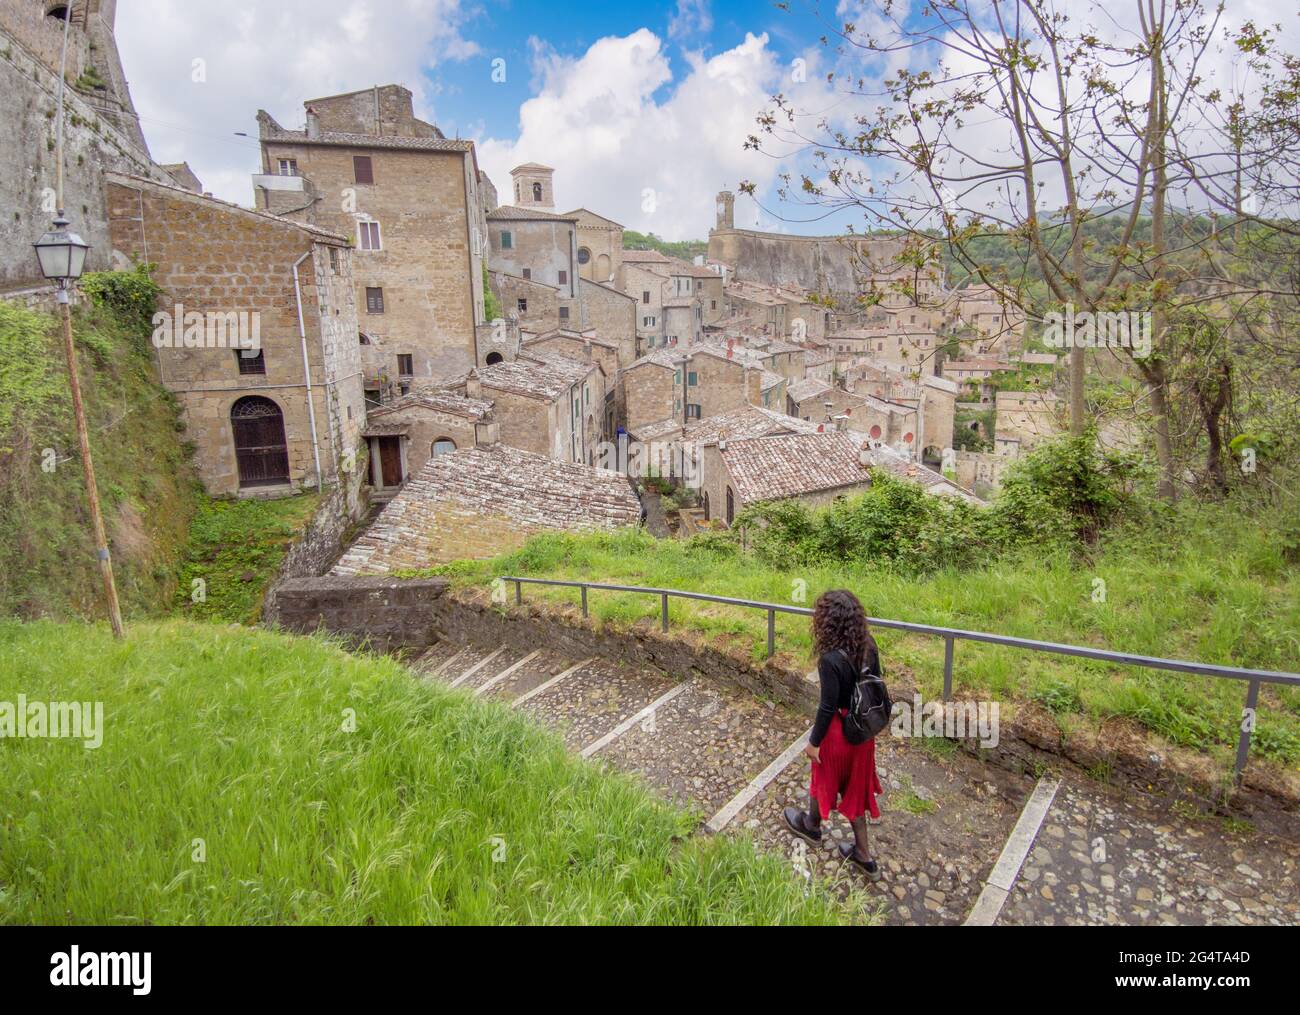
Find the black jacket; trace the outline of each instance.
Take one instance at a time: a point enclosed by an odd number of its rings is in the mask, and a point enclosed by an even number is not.
[[[818,665],[820,681],[820,700],[809,741],[811,746],[819,747],[828,731],[831,721],[840,709],[847,709],[850,705],[853,690],[860,676],[844,653],[835,650],[822,655]]]

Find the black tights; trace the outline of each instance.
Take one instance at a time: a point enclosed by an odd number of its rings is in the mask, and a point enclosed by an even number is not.
[[[855,840],[855,852],[858,858],[864,862],[870,859],[868,824],[865,815],[850,822]],[[812,829],[819,829],[821,822],[819,802],[809,793],[809,808],[806,816],[808,827]]]

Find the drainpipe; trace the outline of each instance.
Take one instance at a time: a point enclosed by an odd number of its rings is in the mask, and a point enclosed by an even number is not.
[[[312,255],[312,251],[308,250],[292,266],[299,328],[311,434],[313,449],[318,493],[322,492],[323,485],[317,428],[312,391],[312,384],[308,353],[299,271],[299,266]]]

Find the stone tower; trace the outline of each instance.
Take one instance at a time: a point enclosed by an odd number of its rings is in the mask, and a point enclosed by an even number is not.
[[[527,163],[510,170],[514,183],[513,203],[517,207],[554,210],[553,181],[554,169],[535,163]]]
[[[722,191],[717,196],[717,230],[729,230],[734,229],[734,194],[730,191]]]

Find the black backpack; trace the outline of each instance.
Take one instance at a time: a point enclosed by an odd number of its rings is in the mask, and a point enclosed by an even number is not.
[[[842,729],[845,740],[851,745],[862,744],[878,735],[888,725],[892,712],[892,703],[882,674],[864,666],[852,691],[848,714],[842,717]],[[875,670],[880,670],[879,662],[875,659]],[[851,665],[846,656],[841,652],[847,662]]]

